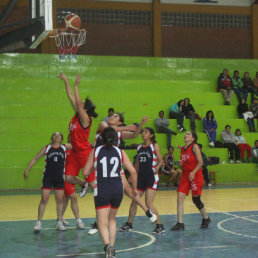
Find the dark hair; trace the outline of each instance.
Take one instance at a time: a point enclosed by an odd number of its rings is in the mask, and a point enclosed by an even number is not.
[[[230,125],[226,125],[225,128],[226,130],[227,127],[231,128],[231,126]]]
[[[184,97],[184,102],[187,98],[188,99],[188,103],[190,103],[190,100],[187,96],[185,99]]]
[[[255,140],[254,144],[256,144],[257,141],[258,143],[258,140]]]
[[[95,118],[99,115],[95,112],[95,110],[96,106],[93,103],[89,98],[88,96],[85,100],[84,105],[84,110],[86,110],[86,114],[87,112],[88,116],[91,116]]]
[[[109,108],[108,110],[108,114],[110,111],[113,111],[114,114],[114,108]]]
[[[198,143],[198,145],[202,150],[202,144]]]
[[[152,134],[153,135],[151,139],[152,142],[155,143],[156,143],[154,129],[150,127],[146,127],[145,126],[144,131],[145,129],[149,131],[151,135]]]
[[[177,102],[178,107],[179,107],[181,102],[185,100],[182,99]]]
[[[51,136],[50,140],[52,145],[53,141],[53,138],[56,133],[60,133],[62,142],[63,140],[63,134],[59,132],[54,132]]]
[[[239,73],[239,71],[237,70],[235,70],[234,73],[235,76],[235,73]]]
[[[166,149],[168,149],[168,152],[171,147],[174,151],[174,147],[172,146],[170,146]]]
[[[120,126],[124,125],[124,117],[123,113],[119,113],[117,112],[115,113],[119,115],[119,121],[123,124]]]
[[[194,143],[197,143],[198,137],[195,131],[193,130],[189,131],[191,132],[192,136],[195,140],[194,139]]]
[[[117,145],[118,139],[116,131],[111,127],[107,127],[103,130],[102,134],[102,138],[103,144],[105,144],[109,146],[116,145]]]
[[[236,129],[235,132],[236,134],[238,130],[239,131],[241,136],[241,130],[240,129]]]
[[[160,112],[159,110],[159,117],[161,112],[162,113],[164,114],[164,111],[162,109]]]
[[[211,111],[212,115],[211,120],[213,124],[214,122],[214,114],[212,110],[210,110],[206,112],[206,120],[209,120],[209,117],[208,115]]]

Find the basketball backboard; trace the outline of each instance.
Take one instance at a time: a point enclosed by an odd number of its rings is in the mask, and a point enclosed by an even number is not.
[[[41,19],[43,22],[44,27],[44,31],[42,32],[38,35],[33,35],[32,38],[32,43],[30,47],[30,49],[34,49],[40,44],[42,40],[46,38],[48,35],[53,29],[53,25],[52,6],[52,0],[31,0],[30,6],[31,18],[32,19]]]

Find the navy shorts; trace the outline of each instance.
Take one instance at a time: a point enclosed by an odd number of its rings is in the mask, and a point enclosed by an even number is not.
[[[49,189],[60,190],[64,190],[64,177],[52,178],[48,176],[46,176],[44,175],[42,182],[42,187],[40,188],[45,189]]]
[[[118,181],[120,182],[108,182],[98,183],[97,188],[95,191],[97,190],[97,194],[94,198],[95,204],[95,208],[98,209],[106,208],[110,207],[114,209],[118,209],[119,208],[123,198],[123,186],[122,181]]]
[[[154,175],[153,172],[152,173],[144,174],[139,173],[138,175],[137,186],[137,190],[141,191],[145,191],[147,189],[157,190],[158,183],[159,179],[159,177],[158,175]]]

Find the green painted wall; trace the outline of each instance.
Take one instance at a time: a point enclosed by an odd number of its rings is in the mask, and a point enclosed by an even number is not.
[[[56,55],[14,54],[0,55],[0,172],[1,178],[0,189],[40,188],[44,160],[39,161],[31,171],[29,180],[25,182],[23,178],[23,172],[28,163],[41,147],[48,143],[51,134],[56,131],[62,131],[66,137],[68,133],[68,124],[73,112],[66,95],[63,82],[56,77],[60,72],[64,72],[69,78],[72,87],[76,76],[79,72],[82,76],[80,91],[82,97],[90,96],[97,106],[98,118],[94,121],[89,141],[94,142],[95,133],[98,124],[106,114],[109,107],[114,107],[116,111],[124,112],[127,124],[140,121],[145,114],[149,117],[148,125],[154,127],[154,120],[162,109],[168,114],[169,106],[182,98],[189,97],[197,112],[203,117],[207,110],[213,110],[218,123],[218,139],[221,139],[220,132],[226,124],[230,124],[233,130],[240,128],[251,146],[258,135],[248,132],[248,126],[242,119],[238,119],[236,110],[237,100],[235,95],[231,106],[224,106],[221,94],[216,92],[216,78],[223,68],[227,67],[231,73],[235,69],[239,69],[241,74],[245,71],[249,71],[251,76],[255,74],[258,64],[258,60],[189,59],[163,58],[77,56],[77,63],[61,63]],[[231,165],[226,164],[210,167],[217,172],[218,182],[239,182],[258,181],[255,171],[255,166],[251,164]],[[207,137],[202,131],[202,121],[196,121],[199,140],[204,145],[204,152],[209,156],[218,156],[223,160],[228,161],[227,149],[209,149]],[[163,155],[166,151],[166,135],[157,134],[157,139]],[[183,144],[183,135],[179,134],[171,139],[174,146]],[[127,141],[128,144],[141,142],[141,136],[136,139]],[[170,120],[171,129],[176,129],[176,120]],[[189,120],[185,120],[186,129],[190,128]],[[128,151],[130,158],[134,155],[135,151]],[[179,150],[176,150],[176,157],[179,157]]]

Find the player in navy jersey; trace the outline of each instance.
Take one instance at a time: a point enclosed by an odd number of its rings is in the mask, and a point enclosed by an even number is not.
[[[138,146],[137,152],[136,165],[136,169],[138,173],[137,186],[137,191],[140,197],[142,197],[145,191],[145,203],[147,207],[153,211],[157,217],[157,222],[156,227],[153,231],[152,234],[160,233],[164,233],[165,230],[157,210],[156,209],[153,204],[155,197],[157,189],[159,178],[158,173],[163,163],[159,147],[155,140],[154,130],[150,127],[146,127],[142,134],[142,138],[144,142]],[[135,200],[133,200],[130,207],[128,223],[127,221],[119,230],[123,232],[132,230],[132,221],[136,214],[137,210],[137,204]]]
[[[35,231],[41,231],[41,223],[50,194],[52,189],[54,189],[57,208],[57,230],[66,230],[62,222],[62,215],[64,192],[64,176],[66,156],[66,150],[70,149],[72,148],[71,144],[62,144],[63,136],[61,133],[57,132],[51,136],[51,143],[43,147],[40,151],[30,162],[24,173],[25,181],[28,177],[28,173],[31,168],[36,162],[40,158],[45,155],[45,168],[43,173],[42,186],[41,200],[38,207],[38,219],[34,228]]]
[[[202,188],[204,183],[203,182],[202,168],[203,162],[201,154],[199,147],[196,143],[198,138],[194,131],[190,131],[185,134],[184,139],[185,145],[181,149],[181,159],[179,163],[182,165],[182,174],[178,189],[177,204],[177,209],[178,221],[171,229],[171,231],[177,231],[184,230],[183,216],[184,210],[184,206],[183,206],[185,198],[189,193],[190,189],[192,192],[192,200],[195,205],[199,210],[203,218],[201,228],[207,228],[211,221],[207,214],[201,199]]]
[[[137,195],[136,187],[137,183],[137,178],[135,169],[132,165],[126,153],[117,147],[117,134],[112,127],[106,127],[102,133],[103,144],[92,151],[89,156],[85,167],[83,173],[85,177],[90,175],[94,168],[95,175],[94,198],[99,232],[103,241],[106,257],[115,257],[115,250],[114,248],[116,236],[116,221],[115,219],[117,211],[122,201],[123,195],[123,184],[121,176],[122,172],[122,165],[124,165],[131,175],[132,185],[132,197]]]
[[[100,123],[95,139],[95,148],[103,144],[102,139],[102,132],[106,127],[110,126],[116,130],[118,140],[117,142],[117,146],[119,146],[122,139],[127,139],[136,138],[139,134],[141,131],[144,124],[148,122],[148,117],[143,117],[141,122],[139,126],[135,128],[135,125],[123,126],[122,126],[124,122],[124,118],[122,114],[120,113],[115,113],[109,118],[108,123],[104,122],[104,121]],[[152,213],[152,212],[145,204],[141,199],[139,195],[137,195],[134,199],[137,203],[144,211],[146,215],[153,224],[157,220],[156,215]],[[133,198],[131,194],[131,188],[125,176],[124,172],[122,172],[122,179],[125,192],[130,198]],[[98,229],[96,221],[93,225],[92,223],[92,227],[88,232],[88,234],[92,235],[98,232]],[[94,188],[94,184],[89,183],[91,187]]]

